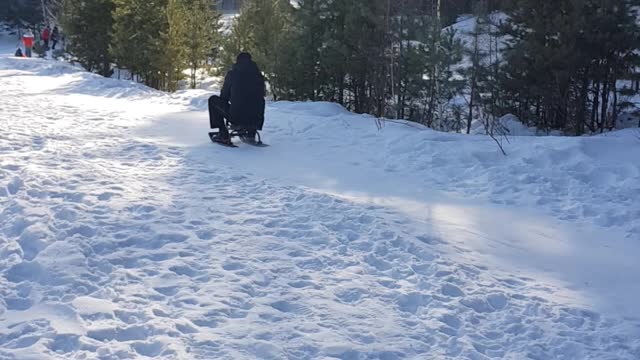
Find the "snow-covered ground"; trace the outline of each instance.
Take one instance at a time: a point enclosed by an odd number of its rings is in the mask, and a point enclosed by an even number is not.
[[[264,138],[272,147],[228,149],[208,143],[205,90],[167,95],[132,83],[102,78],[52,60],[10,58],[13,43],[0,44],[0,359],[488,359],[640,359],[640,160],[640,141],[632,129],[591,138],[512,137],[504,158],[490,138],[438,133],[405,123],[387,122],[380,132],[371,117],[350,114],[330,103],[275,103],[268,106]]]

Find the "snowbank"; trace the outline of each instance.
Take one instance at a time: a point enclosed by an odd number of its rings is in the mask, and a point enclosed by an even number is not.
[[[297,102],[282,101],[270,104],[271,108],[281,112],[305,113],[310,116],[321,117],[333,117],[341,115],[350,114],[344,107],[337,103],[323,102]]]
[[[527,127],[514,115],[508,114],[496,120],[498,121],[494,126],[498,130],[497,136],[503,133],[508,136],[537,136],[537,129],[534,127]],[[472,123],[471,134],[478,135],[488,135],[491,129],[487,129],[487,127],[483,121],[476,120]]]

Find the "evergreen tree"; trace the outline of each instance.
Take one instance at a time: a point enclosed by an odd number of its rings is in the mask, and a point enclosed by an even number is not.
[[[423,123],[431,126],[457,129],[460,116],[460,109],[454,106],[453,101],[461,91],[462,82],[456,78],[455,65],[461,61],[462,45],[452,30],[443,31],[440,24],[437,1],[403,0],[395,3],[392,13],[393,25],[391,30],[393,61],[392,81],[396,117]],[[448,121],[453,114],[456,121]]]
[[[517,106],[514,110],[525,123],[536,122],[531,124],[549,130],[556,124],[564,122],[564,118],[567,114],[566,104],[562,104],[568,99],[571,81],[578,66],[571,63],[576,52],[575,44],[563,42],[577,37],[576,28],[562,27],[569,18],[576,17],[568,24],[576,24],[579,20],[579,12],[572,7],[571,0],[561,0],[557,2],[534,3],[529,0],[516,0],[509,10],[509,19],[505,27],[507,33],[512,39],[505,53],[506,66],[504,70],[507,76],[503,85],[509,94],[512,102]]]
[[[3,0],[0,6],[0,20],[2,20],[18,24],[25,24],[31,26],[38,24],[44,21],[42,4],[41,0]]]
[[[166,28],[161,31],[162,44],[158,56],[156,64],[159,72],[160,89],[171,91],[177,91],[179,81],[184,78],[183,70],[188,67],[187,62],[188,49],[187,42],[191,34],[187,34],[187,18],[188,10],[183,0],[168,0],[166,8]]]
[[[116,6],[114,14],[113,40],[111,46],[111,51],[119,67],[128,70],[133,76],[137,75],[145,84],[160,89],[160,68],[158,64],[159,58],[162,53],[163,41],[159,33],[165,32],[168,26],[166,12],[167,0],[114,0]]]
[[[526,123],[545,129],[573,130],[578,135],[583,133],[586,127],[592,131],[603,130],[614,125],[617,114],[618,81],[635,67],[639,34],[634,7],[636,0],[615,0],[605,1],[583,0],[561,0],[551,3],[542,3],[529,0],[514,0],[508,10],[509,19],[503,28],[503,33],[511,39],[505,53],[506,64],[503,69],[504,76],[500,84],[507,97],[504,111],[515,112]]]
[[[249,15],[241,13],[237,18],[233,20],[229,34],[223,37],[222,42],[222,53],[219,61],[223,71],[227,70],[235,63],[236,57],[240,52],[249,51],[254,47],[252,38],[253,36],[254,28],[251,22],[244,19]]]
[[[618,83],[621,79],[633,79],[633,73],[640,64],[637,51],[640,47],[640,28],[637,21],[640,2],[633,0],[613,0],[609,1],[586,2],[584,9],[585,17],[583,30],[585,35],[581,37],[578,46],[581,54],[588,54],[589,62],[585,70],[586,75],[591,77],[593,97],[590,123],[585,121],[585,125],[593,131],[600,131],[615,128],[620,107],[629,105],[619,103],[620,90]],[[634,92],[626,88],[623,95],[630,95]],[[600,109],[596,110],[599,104]]]
[[[226,63],[230,63],[239,51],[250,51],[267,74],[273,92],[279,98],[335,101],[358,113],[370,113],[380,117],[393,113],[400,117],[445,127],[447,116],[453,112],[453,100],[460,91],[461,81],[454,76],[454,65],[461,60],[461,45],[453,32],[442,33],[437,15],[438,1],[429,2],[429,7],[419,0],[403,0],[400,4],[390,0],[356,0],[347,2],[327,0],[300,0],[295,10],[279,0],[256,0],[248,2],[232,27],[232,34],[226,39],[225,50]],[[285,9],[277,16],[273,13],[279,6]],[[421,13],[416,14],[416,6],[422,6]]]
[[[443,24],[446,26],[454,23],[459,16],[465,14],[474,14],[479,5],[484,6],[489,11],[494,11],[502,9],[504,3],[508,3],[511,0],[448,0],[446,1],[442,1],[442,14]]]
[[[274,97],[278,98],[288,92],[287,88],[279,78],[276,69],[283,68],[282,64],[286,59],[285,54],[289,45],[290,35],[292,5],[286,0],[250,0],[245,3],[239,16],[234,20],[231,33],[224,41],[223,49],[222,66],[227,70],[234,61],[237,54],[244,51],[251,53],[253,58],[265,74],[266,78],[270,85],[271,91]]]
[[[471,39],[465,50],[465,55],[468,60],[469,67],[464,70],[464,75],[468,82],[468,112],[466,124],[466,133],[469,134],[475,113],[474,112],[475,108],[479,106],[482,99],[480,95],[483,90],[484,83],[487,79],[488,73],[487,57],[490,55],[485,46],[490,40],[489,35],[491,29],[486,1],[483,1],[476,4],[474,12],[476,22],[473,30],[466,35]]]
[[[216,9],[214,4],[208,0],[187,0],[186,9],[188,19],[186,23],[187,60],[191,73],[191,88],[196,88],[196,77],[197,71],[205,66],[208,59],[212,54],[214,47],[220,46],[221,15]]]
[[[342,105],[348,106],[346,99],[347,69],[347,64],[349,56],[349,52],[346,39],[351,35],[347,33],[346,18],[348,2],[338,1],[322,0],[321,4],[324,16],[322,20],[325,25],[321,40],[322,45],[319,51],[319,58],[321,59],[318,72],[323,80],[323,85],[318,86],[322,88],[322,99],[336,102]]]
[[[293,20],[292,31],[290,35],[291,43],[290,50],[285,58],[293,61],[283,61],[284,67],[278,70],[282,79],[288,79],[288,85],[291,89],[290,97],[297,99],[310,100],[323,99],[323,93],[326,87],[323,83],[320,65],[325,32],[327,31],[325,21],[328,17],[326,0],[300,0],[298,4],[298,8],[293,10]]]
[[[450,120],[450,110],[454,109],[454,101],[461,93],[466,83],[457,70],[457,66],[462,60],[463,46],[453,29],[442,31],[436,27],[431,30],[429,37],[438,39],[427,43],[432,44],[428,51],[426,56],[428,85],[424,94],[425,104],[424,122],[427,126],[446,131],[459,130],[459,119],[455,118],[453,124]]]
[[[344,42],[347,58],[346,66],[348,98],[347,105],[354,111],[358,113],[372,113],[378,116],[383,116],[384,94],[378,92],[384,89],[387,70],[386,59],[388,44],[385,31],[384,15],[386,14],[385,0],[355,0],[347,3],[344,9],[345,35]]]
[[[618,80],[631,77],[637,65],[638,31],[632,4],[637,0],[561,0],[552,3],[529,0],[512,0],[506,3],[509,17],[500,34],[509,40],[504,52],[487,14],[499,3],[491,0],[458,1],[382,0],[364,1],[300,0],[295,10],[281,0],[253,0],[246,4],[225,45],[226,62],[230,63],[237,53],[244,50],[250,51],[265,71],[276,97],[336,101],[356,112],[409,119],[443,130],[462,130],[461,96],[467,88],[466,132],[470,131],[471,122],[477,117],[495,117],[504,112],[515,112],[525,123],[544,129],[575,129],[579,135],[586,127],[596,130],[615,126],[617,114],[630,103],[620,96],[629,97],[632,89],[628,87],[622,95],[618,89]],[[472,38],[465,51],[454,30],[443,30],[441,13],[455,3],[464,10],[481,5],[476,28],[466,38]],[[458,69],[464,53],[470,64],[465,70]]]
[[[67,38],[67,51],[84,67],[89,71],[94,71],[107,77],[112,75],[112,59],[109,53],[109,48],[112,38],[113,19],[111,15],[114,8],[113,0],[65,0],[61,22]]]
[[[119,67],[123,67],[139,77],[146,85],[163,90],[173,91],[177,89],[178,83],[183,77],[182,71],[187,68],[187,23],[189,14],[183,0],[115,0],[113,40],[111,46],[111,51]]]

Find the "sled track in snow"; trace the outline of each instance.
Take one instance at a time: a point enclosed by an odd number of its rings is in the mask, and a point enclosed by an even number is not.
[[[310,359],[332,357],[343,359],[389,359],[412,358],[466,359],[506,358],[515,359],[638,359],[640,346],[612,321],[591,310],[567,306],[554,297],[556,289],[534,279],[494,271],[483,266],[453,262],[439,250],[448,240],[412,230],[404,216],[380,206],[367,206],[300,187],[279,185],[190,155],[188,150],[131,139],[127,129],[134,120],[121,111],[74,106],[66,97],[22,93],[21,77],[9,76],[0,92],[0,257],[0,359],[96,357],[102,359],[157,357],[164,359]],[[24,115],[24,101],[45,106],[30,107],[28,119]],[[10,70],[2,70],[0,76],[12,75]],[[214,148],[212,158],[224,150]]]

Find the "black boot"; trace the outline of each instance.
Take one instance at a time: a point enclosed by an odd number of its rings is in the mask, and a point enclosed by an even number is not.
[[[216,133],[210,133],[211,140],[222,144],[230,145],[232,144],[228,131],[227,132],[225,127],[223,132],[221,128],[220,131]]]

